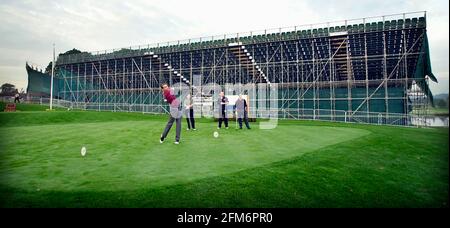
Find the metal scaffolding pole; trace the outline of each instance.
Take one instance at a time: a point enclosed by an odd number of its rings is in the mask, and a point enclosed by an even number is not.
[[[333,85],[332,80],[333,80],[332,73],[333,75],[332,62],[332,56],[331,43],[331,39],[328,39],[328,55],[330,64],[329,65],[329,84],[330,102],[330,108],[331,110],[330,115],[331,120],[334,120],[335,116],[334,107],[333,105],[334,101],[333,97],[334,97]]]
[[[316,117],[316,87],[315,83],[316,79],[315,65],[316,63],[314,47],[314,39],[311,39],[312,58],[312,78],[313,96],[313,118],[315,121]]]
[[[367,43],[367,34],[364,34],[364,52],[365,70],[365,74],[366,92],[366,98],[368,101],[369,97],[369,79],[368,62]],[[370,119],[370,103],[369,100],[366,104],[366,112],[367,120],[369,123]]]
[[[384,85],[385,99],[385,111],[386,115],[385,119],[387,124],[388,118],[388,114],[389,110],[388,105],[388,90],[387,86],[388,82],[387,83],[388,78],[387,69],[387,60],[386,37],[386,33],[383,31],[383,70],[383,76],[385,81]],[[383,21],[384,23],[384,19],[383,17]]]
[[[117,110],[117,98],[118,94],[117,89],[118,89],[117,82],[117,59],[115,59],[114,62],[114,99],[113,97],[114,102],[113,109],[115,113]]]

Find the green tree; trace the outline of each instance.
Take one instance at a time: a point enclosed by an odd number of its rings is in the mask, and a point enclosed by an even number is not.
[[[75,54],[83,53],[79,50],[74,48],[74,49],[67,51],[65,53],[61,53],[57,56],[61,56]]]
[[[74,49],[67,51],[63,53],[58,54],[58,57],[61,56],[69,55],[74,54],[78,54],[82,53],[89,54],[86,52],[82,52],[79,50],[74,48]],[[52,66],[52,62],[51,60],[45,69],[45,73],[50,74],[51,74]]]
[[[443,99],[439,99],[438,101],[437,99],[436,106],[440,108],[445,108],[447,106],[447,102]]]
[[[52,61],[50,61],[45,70],[45,73],[50,74],[52,69]]]
[[[6,83],[1,86],[1,90],[0,94],[6,96],[10,96],[14,95],[17,90],[15,87],[15,85],[8,83]]]

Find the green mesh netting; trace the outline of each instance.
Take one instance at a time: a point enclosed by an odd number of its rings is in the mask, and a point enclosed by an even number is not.
[[[433,82],[437,82],[437,80],[433,73],[432,73],[429,47],[427,35],[425,32],[424,36],[423,43],[421,47],[420,53],[414,75],[414,79],[415,79],[417,84],[420,88],[427,96],[430,100],[431,104],[434,105],[433,96],[427,82],[426,83],[425,76],[428,76]]]
[[[27,93],[33,94],[41,96],[50,96],[51,78],[51,76],[47,74],[34,69],[27,64],[26,68],[28,75],[28,82]],[[56,78],[54,78],[53,91],[55,95],[59,90],[60,80]]]

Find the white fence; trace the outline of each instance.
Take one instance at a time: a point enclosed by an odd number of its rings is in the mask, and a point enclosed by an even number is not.
[[[141,104],[119,103],[110,104],[106,103],[106,104],[83,102],[73,102],[65,100],[59,99],[53,99],[53,107],[65,108],[75,110],[85,110],[106,111],[129,112],[156,113],[154,114],[168,113],[167,108],[161,105]],[[51,99],[47,98],[34,97],[26,99],[26,103],[38,104],[43,105],[49,105]]]
[[[410,114],[389,113],[367,112],[361,111],[354,113],[347,111],[336,110],[316,109],[269,109],[265,110],[259,110],[253,111],[249,117],[264,118],[293,119],[329,121],[337,122],[356,123],[380,125],[413,126],[433,126],[434,121],[433,117]],[[163,113],[168,113],[167,108],[161,105],[141,104],[120,103],[108,104],[78,102],[74,102],[58,99],[53,99],[53,106],[63,108],[83,110],[108,111],[119,112],[136,112],[160,114]],[[32,103],[44,105],[49,105],[49,98],[29,98],[25,103]],[[448,126],[448,118],[443,120],[444,124],[441,126]]]

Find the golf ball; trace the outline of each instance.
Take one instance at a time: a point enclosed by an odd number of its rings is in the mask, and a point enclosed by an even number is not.
[[[87,148],[83,147],[81,149],[81,155],[84,156],[86,155],[86,149]]]
[[[216,130],[213,134],[213,135],[216,139],[219,135],[219,134]]]

